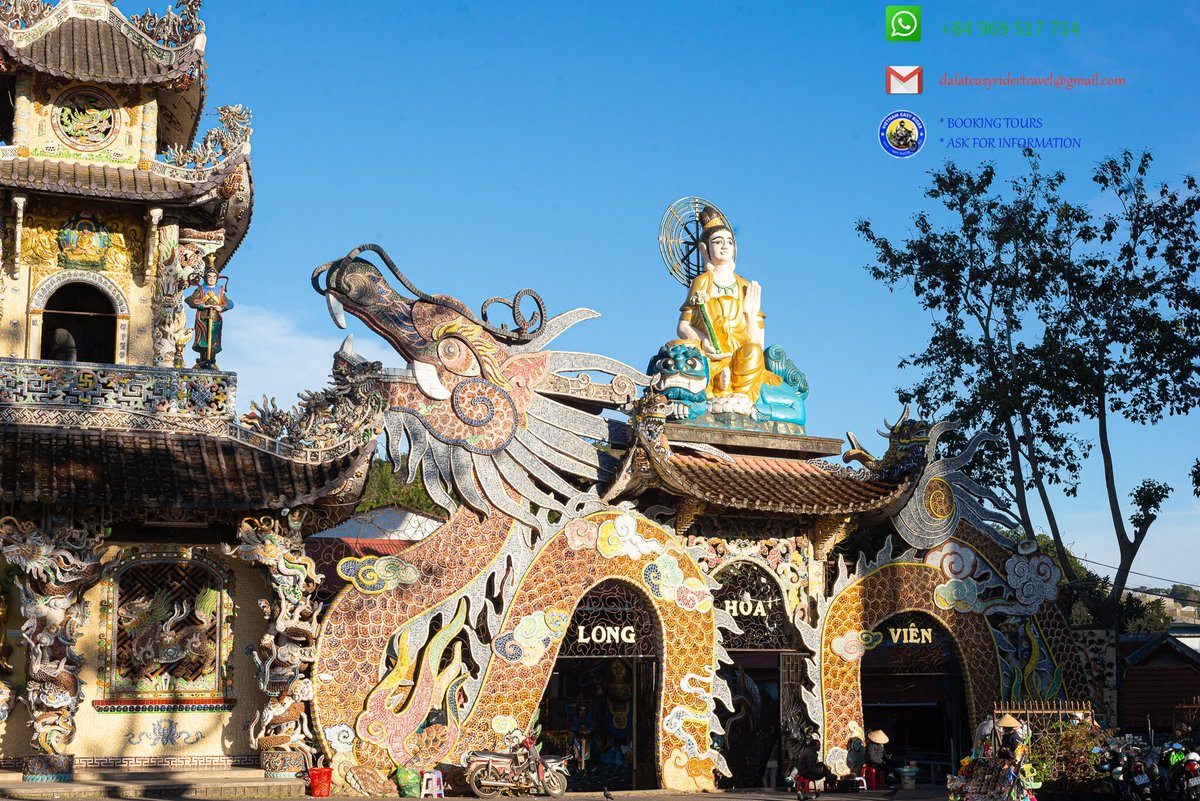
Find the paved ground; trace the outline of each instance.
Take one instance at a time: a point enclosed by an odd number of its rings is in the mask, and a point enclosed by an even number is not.
[[[129,798],[162,801],[185,799],[223,799],[272,798],[287,801],[301,801],[309,796],[296,795],[296,784],[286,788],[249,785],[244,782],[223,783],[202,781],[188,784],[131,780],[123,783],[86,781],[55,785],[0,782],[0,798],[61,799]],[[768,790],[748,791],[742,790],[690,795],[658,790],[642,791],[612,792],[613,797],[619,801],[647,798],[656,801],[701,801],[706,798],[724,801],[792,801],[796,794]],[[911,801],[945,801],[945,789],[923,785],[915,790],[900,790],[892,797],[881,791],[854,794],[822,793],[819,801]],[[568,793],[565,801],[603,801],[602,793]],[[334,801],[352,801],[347,797],[334,797]]]
[[[243,768],[220,772],[163,774],[113,773],[79,777],[74,782],[57,784],[22,782],[19,773],[0,770],[0,799],[80,799],[115,798],[167,800],[192,799],[233,799],[266,798],[296,801],[307,798],[303,781],[263,779],[260,769]],[[618,801],[633,801],[644,798],[656,801],[699,801],[709,798],[725,801],[795,801],[795,793],[764,789],[727,791],[707,795],[697,794],[690,795],[661,790],[615,791],[611,794]],[[865,792],[854,794],[822,793],[819,801],[944,801],[946,794],[944,787],[921,785],[915,790],[899,790],[892,794],[884,791]],[[565,801],[603,801],[602,793],[568,793]]]

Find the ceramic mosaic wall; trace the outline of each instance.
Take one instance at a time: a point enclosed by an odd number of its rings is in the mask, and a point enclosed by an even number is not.
[[[923,612],[940,623],[953,638],[964,676],[972,726],[991,713],[994,703],[1090,698],[1091,689],[1064,621],[1054,602],[1059,577],[1055,569],[1044,568],[1047,558],[1034,549],[1012,543],[1007,547],[963,522],[954,537],[929,550],[910,549],[894,555],[891,540],[871,562],[863,557],[852,572],[842,567],[829,598],[818,601],[818,624],[801,626],[804,642],[818,654],[807,669],[815,690],[802,692],[808,710],[823,735],[828,761],[835,766],[843,765],[846,744],[862,725],[860,658],[894,632],[887,631],[887,621],[902,612]]]
[[[103,578],[85,594],[77,646],[84,660],[79,676],[84,692],[76,714],[77,734],[70,748],[76,756],[77,769],[226,769],[236,766],[258,766],[259,756],[249,743],[248,728],[260,702],[252,657],[245,652],[246,645],[260,642],[266,626],[255,599],[270,592],[258,570],[214,554],[212,550],[197,546],[191,552],[205,551],[215,559],[222,574],[231,573],[232,583],[226,583],[233,609],[232,636],[222,642],[236,644],[227,652],[226,697],[238,699],[232,708],[202,711],[205,707],[156,711],[153,705],[142,706],[135,712],[119,712],[113,706],[103,709],[93,702],[101,699],[106,679],[105,649],[100,644],[109,642],[111,629],[101,610],[110,594]],[[2,767],[20,770],[22,757],[37,750],[29,743],[29,711],[23,703],[15,703],[7,719],[0,722],[0,738],[6,743]],[[104,567],[116,564],[136,546],[132,544],[110,544],[101,557]],[[16,591],[10,591],[9,629],[19,629],[22,622]],[[14,660],[16,673],[8,679],[20,686],[26,674],[21,660]],[[177,561],[188,546],[171,546],[165,557]]]
[[[821,645],[821,688],[824,698],[823,730],[827,755],[836,763],[836,752],[845,745],[854,734],[851,727],[862,723],[862,708],[859,661],[864,653],[883,642],[887,620],[904,611],[923,611],[938,620],[952,635],[964,671],[968,709],[972,709],[973,723],[990,713],[1000,676],[996,646],[985,618],[938,607],[933,600],[934,593],[944,577],[935,565],[903,562],[885,565],[860,578],[844,590],[833,600],[823,619]]]
[[[395,570],[381,556],[345,559],[338,570],[370,579],[349,584],[333,603],[321,633],[314,673],[314,710],[320,741],[329,753],[340,783],[362,785],[364,768],[386,773],[396,764],[424,766],[457,761],[465,750],[498,748],[511,729],[527,730],[543,693],[577,604],[592,586],[617,579],[647,598],[661,627],[663,683],[658,751],[662,785],[678,789],[711,790],[713,769],[724,765],[720,755],[707,747],[714,706],[714,653],[724,653],[718,642],[711,584],[679,545],[664,529],[641,517],[612,510],[573,520],[546,542],[520,580],[496,638],[488,644],[487,664],[474,664],[469,645],[480,629],[473,624],[483,611],[468,597],[455,599],[448,614],[434,620],[428,631],[415,624],[405,625],[406,610],[427,606],[419,582],[398,592],[379,593],[372,581]],[[481,539],[504,537],[508,532],[487,530],[487,520],[476,524],[474,536],[463,539],[434,536],[403,553],[406,559],[425,549],[446,551],[437,562],[452,570],[479,570],[497,558],[503,564],[506,549],[483,547]],[[445,724],[423,725],[434,708],[444,714]],[[478,691],[466,685],[474,677]],[[462,541],[476,546],[463,551]]]

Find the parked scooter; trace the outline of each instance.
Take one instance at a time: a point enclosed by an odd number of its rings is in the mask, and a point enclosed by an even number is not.
[[[1129,755],[1116,744],[1111,744],[1105,748],[1096,747],[1091,750],[1096,755],[1095,770],[1101,774],[1102,782],[1111,793],[1123,801],[1137,801],[1141,796],[1134,790],[1129,773]]]
[[[493,798],[506,791],[534,793],[540,790],[553,798],[561,797],[567,789],[567,776],[566,757],[542,757],[536,747],[536,741],[531,737],[520,738],[519,734],[515,737],[506,737],[506,743],[511,749],[507,752],[469,751],[462,760],[466,771],[468,785],[476,796],[482,798]]]
[[[1187,801],[1200,801],[1200,755],[1196,752],[1190,752],[1185,756],[1180,777],[1180,786],[1183,798]]]
[[[1141,749],[1135,746],[1131,746],[1127,748],[1125,771],[1127,780],[1129,784],[1128,793],[1135,801],[1152,801],[1156,775],[1158,769],[1155,763],[1144,758]]]

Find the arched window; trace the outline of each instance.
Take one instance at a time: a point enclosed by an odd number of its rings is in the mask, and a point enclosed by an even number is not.
[[[96,286],[80,282],[73,282],[60,287],[47,301],[43,315],[41,353],[42,359],[106,363],[116,363],[117,317],[112,303],[106,294]]]

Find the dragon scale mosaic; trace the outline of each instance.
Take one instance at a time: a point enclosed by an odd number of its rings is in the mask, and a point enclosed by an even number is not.
[[[604,580],[621,580],[648,598],[660,624],[664,675],[658,737],[659,772],[663,786],[680,790],[714,789],[713,770],[728,772],[721,755],[708,747],[718,698],[730,699],[715,670],[724,654],[717,625],[733,628],[732,618],[712,604],[715,584],[667,531],[642,517],[604,505],[595,487],[615,470],[615,462],[587,440],[612,441],[621,431],[608,420],[561,403],[554,398],[574,372],[591,371],[612,375],[611,385],[591,384],[590,395],[602,397],[613,407],[629,402],[646,377],[619,362],[590,354],[549,351],[544,347],[563,330],[595,313],[580,309],[549,319],[537,295],[525,289],[509,302],[516,328],[498,327],[454,300],[418,291],[377,246],[365,246],[314,271],[314,286],[328,299],[335,318],[348,310],[385,338],[410,365],[408,372],[382,376],[379,389],[389,401],[382,418],[391,457],[399,464],[402,442],[407,444],[408,481],[420,476],[430,496],[453,514],[436,533],[398,556],[346,558],[336,568],[347,584],[333,600],[318,635],[313,668],[313,717],[319,746],[328,754],[336,783],[348,791],[372,795],[389,791],[381,777],[399,765],[418,769],[456,760],[468,749],[497,747],[512,729],[528,730],[574,610],[587,591]],[[395,293],[369,255],[376,255],[416,300]],[[539,308],[527,317],[519,306],[530,297]]]

